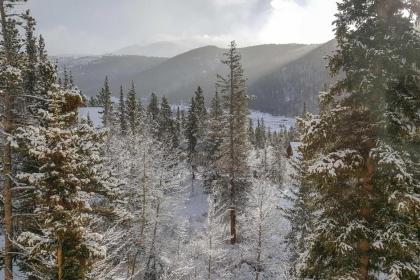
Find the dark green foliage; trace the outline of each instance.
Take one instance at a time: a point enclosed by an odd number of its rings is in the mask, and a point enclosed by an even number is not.
[[[220,180],[220,175],[218,171],[217,163],[221,156],[221,147],[223,140],[224,129],[223,118],[223,111],[221,101],[217,91],[211,101],[211,105],[209,114],[208,127],[205,143],[207,165],[205,169],[204,178],[204,184],[208,191],[212,191],[213,184],[219,180]]]
[[[163,95],[160,107],[158,118],[158,130],[157,139],[164,142],[171,143],[173,147],[177,147],[179,143],[178,142],[175,123],[172,115],[172,111],[167,99]]]
[[[157,121],[159,113],[158,99],[156,95],[153,93],[152,92],[149,103],[147,110],[149,116],[152,120]]]
[[[126,114],[130,133],[134,134],[138,132],[139,128],[139,109],[136,98],[136,94],[134,82],[131,82],[131,87],[127,94],[126,107]]]
[[[127,114],[125,104],[124,94],[123,87],[121,84],[120,91],[119,108],[118,113],[119,121],[119,125],[121,134],[125,135],[127,132]]]
[[[306,237],[306,250],[300,268],[301,278],[330,279],[337,278],[378,279],[381,272],[391,279],[419,279],[420,264],[419,260],[420,244],[418,237],[420,226],[418,221],[420,204],[414,197],[418,197],[420,192],[417,162],[419,158],[420,144],[419,138],[420,116],[414,113],[420,108],[420,71],[419,67],[420,47],[420,34],[414,27],[415,16],[420,16],[420,11],[411,0],[386,0],[378,1],[356,0],[346,0],[338,3],[338,12],[335,24],[338,49],[329,59],[329,68],[334,75],[344,72],[344,76],[327,92],[321,95],[322,108],[321,115],[302,118],[303,130],[303,155],[309,169],[304,178],[313,188],[311,213],[315,215],[312,230]]]
[[[25,48],[27,63],[27,68],[25,72],[25,91],[30,95],[35,95],[36,88],[38,55],[37,44],[36,39],[34,35],[35,26],[36,24],[34,18],[30,14],[28,10],[24,17],[26,21],[25,32]]]
[[[97,97],[97,105],[103,108],[102,115],[102,120],[104,127],[106,127],[110,126],[113,120],[113,108],[112,99],[111,101],[112,94],[110,90],[108,77],[106,75],[104,82],[104,84],[100,92]],[[64,77],[63,88],[68,89],[69,87],[69,76],[68,76],[66,68],[64,70],[65,72]]]

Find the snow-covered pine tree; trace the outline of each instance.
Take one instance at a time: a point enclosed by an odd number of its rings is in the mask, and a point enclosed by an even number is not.
[[[63,71],[63,76],[62,83],[63,81],[62,85],[64,89],[68,89],[69,87],[69,74],[67,70],[67,66],[65,65],[64,64]]]
[[[36,23],[35,20],[28,11],[23,15],[26,22],[25,31],[25,52],[27,68],[24,72],[25,78],[24,77],[25,83],[25,90],[28,95],[35,95],[36,86],[37,78],[37,71],[38,55],[37,44],[36,39],[34,35],[35,27]]]
[[[3,216],[4,246],[2,252],[4,279],[9,280],[13,279],[13,258],[14,254],[13,243],[14,236],[13,205],[16,198],[13,194],[13,188],[17,186],[13,183],[17,165],[16,158],[12,150],[12,144],[16,129],[24,124],[24,119],[27,117],[22,115],[24,106],[23,102],[24,98],[24,71],[26,68],[26,60],[24,55],[21,51],[21,39],[18,31],[17,26],[22,23],[22,18],[20,14],[14,10],[15,5],[18,5],[25,1],[13,0],[0,0],[0,18],[1,30],[0,53],[0,121],[0,125],[1,165],[2,171],[0,179],[2,192],[2,204],[1,204]]]
[[[124,135],[127,133],[127,114],[125,105],[124,92],[123,87],[121,84],[120,90],[120,94],[118,110],[119,124],[120,132],[123,136]]]
[[[112,95],[111,91],[110,90],[108,76],[106,76],[104,81],[104,85],[101,90],[97,97],[98,103],[98,105],[102,107],[103,111],[101,112],[102,116],[102,122],[105,128],[111,126],[113,119],[113,104],[111,99]],[[69,87],[64,85],[65,86],[62,87],[67,88]]]
[[[48,92],[49,104],[48,110],[39,110],[41,124],[18,129],[16,137],[16,147],[19,151],[19,155],[32,161],[33,165],[25,168],[18,173],[17,178],[21,185],[33,189],[33,194],[30,198],[35,206],[33,214],[34,223],[38,227],[20,233],[18,240],[19,249],[23,252],[23,257],[28,275],[34,279],[84,279],[97,258],[105,257],[105,248],[99,245],[102,236],[90,227],[90,223],[95,215],[99,212],[108,211],[101,208],[101,202],[108,199],[114,192],[113,178],[107,173],[103,172],[101,152],[105,134],[84,123],[79,124],[77,118],[77,109],[82,103],[82,98],[78,91],[61,89],[57,84],[56,89]]]
[[[246,213],[241,217],[243,224],[247,224],[247,229],[244,235],[244,242],[241,246],[244,252],[243,260],[253,272],[251,277],[248,272],[244,279],[278,279],[282,275],[287,274],[282,263],[282,257],[279,253],[280,248],[279,235],[283,234],[281,227],[280,211],[277,204],[280,199],[279,194],[279,189],[271,180],[269,175],[264,169],[264,165],[259,163],[259,169],[254,171],[256,175],[252,180],[253,185],[248,198],[249,207],[246,208]]]
[[[204,186],[208,192],[212,192],[212,190],[215,186],[220,178],[219,172],[218,163],[221,157],[221,145],[223,141],[223,113],[222,102],[217,91],[211,101],[211,104],[208,120],[207,132],[205,138],[205,147],[206,155],[205,155],[207,163],[205,167],[204,174]]]
[[[330,91],[321,95],[322,107],[328,109],[304,122],[302,151],[308,164],[307,180],[313,185],[315,191],[313,212],[318,216],[312,232],[306,239],[307,249],[301,257],[300,277],[320,279],[418,279],[420,268],[419,254],[420,248],[418,218],[420,214],[418,164],[420,147],[419,135],[420,119],[418,113],[420,106],[419,70],[420,42],[419,32],[413,26],[420,13],[418,1],[404,0],[380,1],[346,0],[338,3],[338,11],[335,23],[338,49],[328,62],[333,75],[344,71],[345,76],[334,85]]]
[[[164,95],[163,95],[160,107],[158,118],[158,130],[157,139],[163,142],[165,142],[173,147],[178,147],[178,140],[176,136],[176,129],[172,114],[172,111],[167,99]]]
[[[158,99],[155,93],[152,93],[150,97],[150,98],[147,110],[148,114],[152,120],[157,121],[159,113]]]
[[[190,106],[188,110],[186,121],[185,130],[185,137],[187,141],[187,147],[188,159],[191,166],[192,180],[195,180],[195,176],[197,169],[197,159],[198,155],[197,150],[197,146],[199,134],[199,118],[196,98],[192,97]]]
[[[136,97],[136,93],[135,88],[134,81],[132,81],[130,90],[127,94],[126,107],[126,112],[128,123],[129,130],[132,135],[136,134],[138,132],[139,128],[139,114]]]
[[[253,121],[250,117],[249,119],[248,132],[249,141],[252,145],[256,145],[256,139],[255,135],[256,130],[254,128]]]
[[[199,119],[199,127],[200,133],[202,136],[204,129],[205,131],[205,126],[207,118],[207,110],[205,104],[205,100],[202,89],[199,85],[194,96],[196,108],[197,115]]]
[[[182,119],[180,107],[178,105],[177,109],[175,121],[175,124],[177,137],[179,140],[180,145],[182,145],[182,142],[183,144],[185,140],[183,137],[184,132],[183,127],[183,121]]]
[[[247,195],[249,170],[247,165],[248,151],[248,98],[246,90],[246,81],[241,63],[241,56],[236,47],[236,43],[232,41],[229,48],[224,54],[224,60],[221,62],[226,65],[228,69],[228,75],[225,77],[218,75],[217,86],[223,96],[224,118],[224,139],[221,147],[222,151],[222,156],[219,160],[220,175],[222,179],[217,190],[217,208],[224,214],[229,213],[229,234],[230,244],[236,244],[237,240],[237,214],[243,209]]]

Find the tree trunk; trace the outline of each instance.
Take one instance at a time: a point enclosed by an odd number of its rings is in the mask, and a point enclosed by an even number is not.
[[[62,242],[61,238],[58,238],[57,243],[57,249],[56,253],[57,263],[57,272],[58,280],[62,280],[63,278],[63,259],[64,259],[63,255]]]
[[[13,237],[12,199],[12,182],[11,178],[12,174],[12,155],[10,139],[9,139],[13,129],[13,97],[11,92],[4,92],[3,107],[4,105],[4,114],[2,123],[2,127],[4,131],[3,140],[3,153],[2,157],[4,181],[3,192],[4,220],[5,239],[4,250],[4,280],[13,280],[13,247],[12,243]],[[2,28],[2,32],[4,40],[4,48],[6,59],[6,63],[10,65],[13,63],[11,52],[10,36],[8,35],[8,31],[6,27],[7,23],[4,0],[0,0],[0,12]]]

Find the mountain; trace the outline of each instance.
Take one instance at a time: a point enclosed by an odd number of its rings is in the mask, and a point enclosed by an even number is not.
[[[123,48],[112,53],[114,55],[138,55],[142,56],[161,57],[172,57],[180,54],[189,50],[189,47],[182,44],[177,43],[173,42],[157,42],[152,44],[140,46],[141,45],[133,45]]]
[[[208,46],[193,50],[169,59],[158,65],[141,73],[130,76],[127,80],[134,80],[143,92],[149,93],[154,92],[160,95],[166,95],[171,102],[188,101],[191,96],[199,84],[202,87],[207,96],[213,96],[215,89],[215,83],[217,74],[225,74],[226,68],[220,61],[223,59],[223,49],[213,46]],[[264,45],[239,49],[243,58],[243,65],[245,73],[250,82],[268,74],[275,69],[292,61],[304,55],[316,47],[312,45]]]
[[[250,81],[249,86],[249,92],[257,97],[253,103],[252,107],[264,112],[269,112],[273,114],[292,115],[297,115],[303,112],[304,103],[306,103],[307,109],[312,112],[318,111],[318,95],[325,85],[331,83],[331,78],[326,67],[326,56],[332,54],[336,47],[336,41],[332,40],[320,46],[298,59],[279,67],[255,80]]]
[[[60,67],[62,69],[64,65],[71,71],[74,79],[78,87],[82,90],[83,94],[90,96],[96,95],[103,84],[105,76],[108,76],[115,95],[119,93],[118,89],[121,84],[125,84],[128,88],[128,85],[125,78],[136,73],[140,73],[156,66],[166,60],[166,58],[149,57],[129,55],[122,55],[120,56],[107,56],[71,57],[54,58],[57,60]]]
[[[186,40],[164,41],[157,42],[145,45],[133,45],[122,48],[110,54],[113,55],[135,55],[157,57],[164,57],[169,58],[184,53],[193,49],[208,45],[203,41],[191,39]]]
[[[103,56],[89,61],[85,58],[80,61],[67,61],[69,67],[75,75],[76,82],[85,94],[91,96],[96,94],[102,85],[105,75],[109,75],[112,92],[118,96],[120,84],[124,84],[127,89],[132,79],[135,83],[139,94],[142,98],[148,97],[151,92],[167,96],[170,101],[176,103],[188,102],[198,85],[202,87],[208,101],[215,91],[216,74],[225,74],[226,68],[220,61],[223,57],[223,49],[213,46],[206,46],[186,52],[168,59],[136,56]],[[325,66],[324,56],[332,52],[335,46],[335,42],[329,42],[323,45],[288,44],[282,45],[260,45],[238,49],[243,57],[243,65],[245,74],[248,79],[249,94],[256,97],[250,106],[254,109],[276,114],[293,116],[301,113],[304,100],[310,110],[316,111],[318,93],[324,83],[328,82],[329,78]]]

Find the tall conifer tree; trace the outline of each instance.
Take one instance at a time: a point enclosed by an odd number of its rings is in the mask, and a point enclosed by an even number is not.
[[[123,87],[121,84],[120,90],[119,109],[119,113],[118,111],[119,117],[119,122],[120,130],[121,134],[125,135],[127,132],[127,114],[125,104],[124,94]]]
[[[132,81],[130,90],[129,91],[127,95],[126,106],[126,112],[128,121],[128,125],[131,133],[133,134],[137,133],[139,125],[139,117],[138,119],[139,114],[138,109],[136,97],[136,93],[135,88],[134,81]]]
[[[301,277],[320,279],[379,279],[383,274],[389,279],[418,279],[420,270],[419,254],[420,250],[419,227],[420,203],[418,199],[420,191],[418,166],[420,146],[419,135],[420,119],[418,113],[420,106],[419,68],[420,46],[420,36],[413,23],[420,14],[418,2],[409,0],[345,0],[338,3],[338,11],[335,23],[338,48],[329,61],[329,68],[335,76],[342,71],[345,75],[328,92],[321,95],[322,111],[320,116],[313,116],[304,122],[302,150],[308,165],[308,172],[305,178],[314,187],[313,206],[315,216],[314,229],[306,238],[307,249],[301,257],[302,262],[300,267]]]
[[[247,178],[249,170],[247,164],[249,143],[248,142],[248,98],[246,90],[246,81],[241,63],[241,56],[236,47],[236,43],[232,41],[229,48],[224,54],[224,59],[221,63],[225,64],[229,71],[227,77],[218,76],[218,80],[217,85],[223,97],[223,105],[225,114],[224,121],[224,139],[222,145],[223,154],[219,164],[223,183],[218,191],[219,197],[220,209],[225,209],[229,213],[230,243],[234,245],[237,241],[237,217],[238,213],[244,206],[249,185]]]

